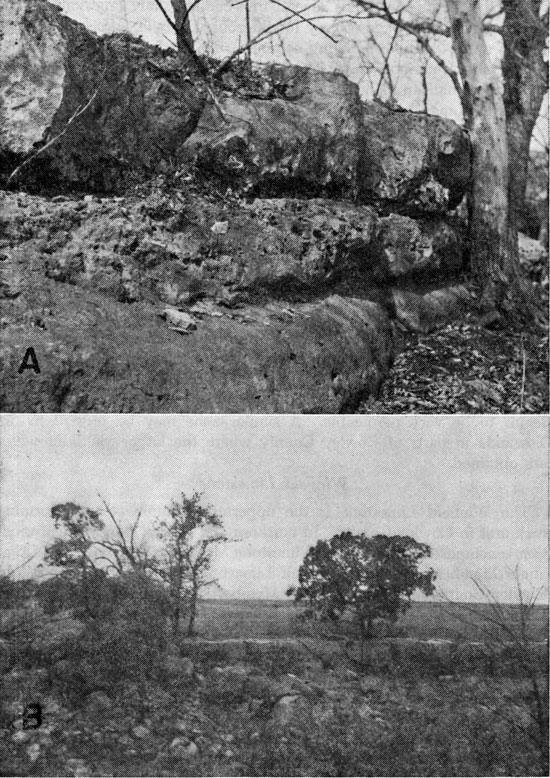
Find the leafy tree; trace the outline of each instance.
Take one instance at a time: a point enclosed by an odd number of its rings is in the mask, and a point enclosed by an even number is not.
[[[70,502],[54,505],[50,511],[56,528],[62,532],[45,550],[45,561],[47,565],[62,569],[55,577],[41,584],[39,588],[39,597],[45,612],[52,614],[70,607],[78,618],[93,619],[99,617],[103,608],[103,600],[109,595],[107,583],[109,576],[120,576],[130,571],[140,572],[146,570],[148,565],[148,553],[144,545],[136,542],[136,532],[141,517],[139,513],[130,530],[126,534],[107,503],[103,500],[106,513],[115,532],[109,531],[99,512]]]
[[[55,527],[62,531],[62,535],[54,539],[53,543],[46,547],[45,560],[48,565],[62,568],[68,577],[79,580],[85,571],[98,567],[120,574],[130,569],[146,569],[148,562],[148,553],[144,544],[136,543],[136,534],[142,514],[138,514],[127,536],[107,503],[100,497],[115,532],[112,537],[98,511],[91,510],[69,502],[52,506],[51,513]]]
[[[433,594],[435,574],[432,568],[422,572],[418,565],[432,553],[430,547],[407,536],[396,536],[376,535],[370,538],[363,534],[355,535],[349,531],[333,536],[329,541],[319,540],[316,545],[310,548],[299,570],[299,586],[288,589],[287,596],[293,596],[296,602],[307,602],[311,613],[337,622],[346,612],[351,613],[359,632],[362,644],[373,635],[374,622],[378,619],[386,619],[393,622],[409,607],[412,594],[418,589],[427,595]]]
[[[63,537],[58,537],[45,549],[45,560],[48,565],[63,568],[69,578],[75,581],[81,580],[87,571],[96,566],[90,553],[91,549],[94,544],[92,537],[94,531],[104,529],[104,523],[100,518],[98,512],[82,507],[71,502],[54,505],[51,510],[51,515],[56,529],[62,529]]]
[[[157,533],[163,544],[163,550],[157,559],[154,570],[167,586],[172,605],[171,617],[174,634],[179,634],[182,616],[186,615],[188,619],[187,634],[193,637],[197,613],[199,593],[202,589],[217,584],[217,580],[208,576],[211,565],[213,547],[228,540],[223,531],[223,522],[210,506],[201,505],[202,494],[195,491],[189,498],[183,492],[179,501],[173,500],[167,508],[170,518],[157,524]]]

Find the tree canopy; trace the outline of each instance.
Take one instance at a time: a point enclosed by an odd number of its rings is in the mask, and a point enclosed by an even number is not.
[[[395,536],[377,535],[369,538],[364,534],[355,535],[350,532],[343,532],[332,537],[329,541],[319,540],[307,553],[298,573],[299,585],[288,590],[287,596],[293,595],[296,602],[307,602],[309,611],[337,622],[346,612],[351,612],[363,639],[371,636],[374,622],[377,618],[396,622],[399,615],[409,607],[412,594],[418,590],[429,596],[434,592],[435,573],[432,569],[420,570],[419,564],[431,554],[430,547],[407,536]]]

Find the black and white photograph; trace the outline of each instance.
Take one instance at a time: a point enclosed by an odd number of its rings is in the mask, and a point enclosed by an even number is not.
[[[548,776],[548,468],[547,420],[542,417],[412,417],[172,416],[54,415],[3,416],[0,549],[0,763],[3,776],[470,776]]]
[[[549,776],[549,766],[549,95],[549,0],[0,0],[0,778],[327,777]]]
[[[55,0],[2,0],[0,7],[0,183],[1,411],[12,413],[70,413],[540,414],[548,411],[548,0]]]

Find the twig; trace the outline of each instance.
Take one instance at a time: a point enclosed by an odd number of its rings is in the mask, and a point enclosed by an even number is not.
[[[278,29],[274,29],[296,17],[296,12],[293,12],[292,14],[268,26],[254,38],[246,44],[237,48],[234,52],[227,56],[213,72],[213,77],[220,75],[234,58],[245,51],[249,48],[262,40],[264,36],[269,37],[269,35],[265,35],[271,31],[274,30],[271,34],[277,34],[282,30]],[[318,0],[315,0],[299,12],[303,13],[318,4]]]
[[[7,574],[0,575],[0,578],[4,578],[8,579],[16,572],[25,566],[37,556],[36,552],[23,562],[11,570],[6,573]]]
[[[25,160],[11,173],[7,180],[7,186],[11,183],[12,179],[18,175],[22,168],[29,164],[31,162],[38,156],[50,147],[66,133],[70,125],[80,116],[84,113],[91,104],[99,92],[99,86],[92,96],[84,106],[77,109],[67,122],[61,132],[56,136],[51,139],[46,144]]]
[[[327,37],[331,41],[336,44],[338,43],[337,39],[336,39],[327,32],[318,26],[314,24],[311,20],[306,17],[303,17],[299,11],[294,11],[289,7],[283,3],[278,0],[271,0],[269,1],[296,15],[313,28]]]
[[[170,26],[177,34],[178,28],[174,21],[173,22],[166,10],[160,1],[161,0],[153,0],[163,15],[165,19]]]
[[[389,67],[389,60],[391,55],[398,35],[401,28],[396,24],[387,54],[385,56],[382,70],[380,74],[379,81],[374,94],[374,97],[378,97],[379,92],[382,86],[386,72],[388,73],[388,77],[390,93],[390,98],[393,99],[394,93],[392,79]],[[398,20],[401,21],[401,10],[399,13]]]
[[[524,345],[523,334],[521,338],[522,356],[522,380],[520,396],[520,412],[523,412],[524,404],[525,385],[526,377],[526,355]]]

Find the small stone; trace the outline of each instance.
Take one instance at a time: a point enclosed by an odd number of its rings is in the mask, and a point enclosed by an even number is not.
[[[112,703],[109,697],[105,693],[96,691],[88,695],[86,699],[86,707],[96,710],[100,710],[104,711],[109,709],[112,707]]]
[[[194,742],[190,742],[186,748],[186,752],[188,756],[193,757],[198,756],[199,752],[199,748],[198,747]]]
[[[347,680],[355,680],[359,678],[359,675],[355,672],[349,669],[346,669],[344,674],[344,678]]]
[[[75,778],[82,778],[86,776],[90,775],[91,772],[85,761],[81,759],[72,758],[67,760],[67,766],[68,772],[75,776]]]
[[[28,742],[31,738],[31,732],[27,730],[21,730],[14,733],[11,738],[14,743],[18,745]]]
[[[27,755],[31,763],[33,763],[37,761],[40,755],[41,751],[41,745],[37,742],[30,744],[26,750]]]
[[[193,317],[186,313],[173,308],[165,308],[160,316],[165,319],[167,323],[181,330],[186,331],[196,330],[197,326],[196,321]]]
[[[180,661],[180,671],[183,675],[188,676],[193,676],[195,668],[194,664],[191,659],[186,657],[182,657]]]
[[[368,719],[375,716],[376,712],[368,705],[364,703],[357,708],[357,713],[361,719]]]
[[[177,750],[185,748],[187,745],[187,740],[183,738],[179,737],[175,737],[172,741],[170,745],[170,750],[174,751]]]
[[[228,230],[229,224],[227,221],[216,221],[210,228],[213,233],[217,235],[222,234],[226,234]]]
[[[150,730],[140,724],[132,729],[132,734],[134,738],[140,739],[144,739],[150,735]]]
[[[288,694],[281,698],[274,707],[271,714],[271,720],[285,726],[287,724],[293,719],[295,715],[300,713],[301,703],[304,699],[298,694]]]

